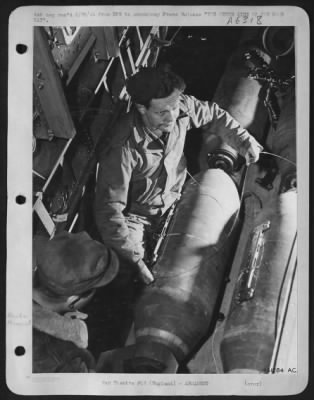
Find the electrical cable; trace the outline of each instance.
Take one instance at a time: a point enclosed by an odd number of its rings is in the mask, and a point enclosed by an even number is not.
[[[279,292],[277,305],[276,309],[275,328],[275,337],[277,337],[278,331],[278,321],[280,304],[280,300],[282,293],[284,285],[287,275],[294,250],[294,246],[295,248],[297,234],[295,233],[291,248],[289,254],[284,271],[284,273],[282,281]]]
[[[286,158],[270,152],[264,151],[263,150],[260,154],[270,155],[274,157],[276,157],[285,161],[295,166],[296,166],[296,163],[295,163],[290,160]]]
[[[182,28],[180,25],[172,36],[170,40],[168,41],[172,44],[173,41],[175,37],[181,29]]]
[[[215,327],[214,332],[211,339],[211,351],[215,367],[216,371],[217,374],[222,373],[219,370],[217,362],[215,355],[215,351],[214,342],[216,333],[218,329],[217,322]]]
[[[292,273],[292,275],[290,279],[290,285],[284,300],[283,311],[283,315],[281,321],[279,333],[277,334],[274,346],[274,351],[270,365],[270,370],[274,372],[279,352],[279,348],[280,344],[283,334],[284,325],[287,317],[288,311],[288,306],[290,301],[292,290],[297,268],[297,261],[295,261],[294,267]]]

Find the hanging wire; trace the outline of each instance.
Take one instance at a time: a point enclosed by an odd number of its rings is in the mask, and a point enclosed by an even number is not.
[[[282,307],[283,311],[282,313],[282,317],[279,322],[280,303],[280,299],[282,295],[284,285],[287,277],[288,271],[290,266],[296,243],[297,233],[295,233],[293,241],[288,258],[285,268],[284,274],[280,288],[278,298],[276,309],[275,322],[275,342],[274,349],[275,351],[272,357],[270,365],[272,370],[275,368],[277,361],[279,350],[279,346],[282,339],[283,333],[283,327],[286,320],[287,315],[288,311],[288,305],[290,301],[294,280],[296,273],[297,265],[297,261],[295,261],[290,279],[288,283],[288,289],[286,295],[284,299],[284,303]],[[279,329],[277,328],[279,324]]]
[[[270,156],[276,157],[285,161],[295,166],[296,166],[296,163],[295,163],[290,160],[286,158],[270,152],[264,151],[262,151],[261,154],[272,155]]]
[[[285,267],[284,274],[279,292],[278,299],[279,299],[277,305],[276,310],[275,329],[275,337],[277,337],[278,333],[278,323],[280,308],[280,299],[281,297],[288,272],[294,250],[296,242],[297,234],[295,233],[293,241],[289,254],[287,262]]]
[[[216,324],[213,335],[212,334],[211,345],[211,351],[215,367],[216,371],[217,374],[222,373],[219,370],[217,362],[215,355],[215,351],[214,342],[217,330],[218,330],[218,326],[216,321]]]
[[[177,35],[178,34],[182,27],[181,26],[179,27],[178,28],[172,36],[170,40],[168,41],[171,43],[172,43],[174,39]]]
[[[270,365],[272,370],[274,369],[276,365],[279,352],[279,347],[282,339],[284,327],[288,312],[288,306],[290,301],[293,288],[293,285],[296,273],[297,267],[297,261],[295,261],[294,268],[293,267],[292,275],[290,279],[290,284],[286,295],[284,300],[283,311],[283,315],[281,319],[281,323],[279,328],[279,332],[277,334],[274,346],[275,353],[273,354],[272,359]],[[276,317],[276,325],[277,323],[278,314]],[[278,303],[280,300],[279,298]]]
[[[190,174],[188,170],[186,170],[187,174],[188,176],[189,174],[189,176],[194,182],[200,186],[200,183]]]

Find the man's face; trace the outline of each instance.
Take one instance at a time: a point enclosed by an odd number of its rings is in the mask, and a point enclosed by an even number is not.
[[[166,132],[170,132],[174,128],[177,118],[179,114],[179,99],[181,94],[180,90],[175,89],[172,94],[165,98],[155,99],[151,100],[149,108],[147,108],[144,106],[139,106],[138,109],[142,116],[144,124],[153,130],[157,131]]]

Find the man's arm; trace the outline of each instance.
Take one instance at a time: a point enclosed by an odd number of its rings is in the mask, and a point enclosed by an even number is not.
[[[122,146],[112,148],[109,152],[104,154],[100,159],[99,166],[96,189],[95,210],[95,217],[97,226],[103,241],[107,245],[115,249],[122,256],[134,262],[138,261],[139,257],[134,252],[135,245],[129,240],[129,232],[123,212],[126,208],[130,181],[135,162],[129,150]]]
[[[184,98],[190,119],[191,127],[200,127],[210,122],[210,130],[219,136],[228,144],[237,150],[246,160],[247,164],[258,161],[259,155],[263,148],[250,133],[239,124],[228,112],[221,108],[220,108],[218,104],[213,102],[201,101],[192,96],[184,96]]]

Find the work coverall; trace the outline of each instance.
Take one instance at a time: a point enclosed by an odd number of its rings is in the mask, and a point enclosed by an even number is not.
[[[218,135],[228,144],[244,156],[251,142],[255,140],[232,116],[222,109],[215,103],[199,100],[191,96],[182,94],[180,98],[180,112],[174,128],[168,135],[166,143],[150,134],[144,126],[138,111],[134,108],[117,122],[112,133],[113,141],[109,149],[100,155],[96,192],[95,213],[97,227],[104,243],[113,248],[123,257],[131,261],[136,262],[144,257],[145,252],[143,238],[147,226],[159,220],[180,196],[182,187],[186,178],[186,161],[183,152],[186,134],[189,129],[200,127],[210,122],[210,131]]]

